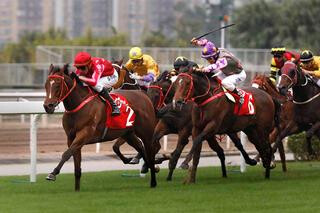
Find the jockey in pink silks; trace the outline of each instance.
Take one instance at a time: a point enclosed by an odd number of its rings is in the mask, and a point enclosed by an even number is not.
[[[239,60],[231,53],[225,49],[220,48],[216,48],[214,44],[206,39],[198,40],[194,38],[190,41],[195,45],[204,47],[203,48],[201,57],[207,60],[211,64],[197,71],[215,73],[218,79],[220,79],[222,86],[226,88],[229,91],[238,95],[240,97],[239,101],[242,105],[244,101],[244,95],[241,91],[236,88],[236,85],[242,82],[246,79],[246,73],[243,68]]]

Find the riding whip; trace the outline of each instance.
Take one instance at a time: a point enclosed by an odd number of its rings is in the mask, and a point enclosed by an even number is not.
[[[235,23],[227,25],[226,25],[217,29],[212,30],[206,33],[195,38],[197,40],[207,35],[220,30],[230,27],[236,24],[233,24]]]

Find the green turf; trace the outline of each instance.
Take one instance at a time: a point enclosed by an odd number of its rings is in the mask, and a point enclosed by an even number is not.
[[[49,182],[45,180],[45,175],[38,175],[37,183],[28,183],[28,176],[0,177],[0,212],[111,212],[225,212],[320,212],[320,162],[306,162],[304,163],[288,163],[288,173],[282,173],[280,165],[272,171],[270,180],[264,180],[263,169],[259,166],[248,168],[247,172],[242,174],[237,171],[238,167],[228,167],[228,178],[222,179],[219,167],[212,168],[200,168],[198,172],[197,183],[190,185],[183,185],[182,182],[185,176],[186,171],[176,170],[172,183],[164,181],[168,170],[161,170],[158,176],[158,186],[154,189],[149,188],[149,175],[144,178],[123,176],[122,174],[136,174],[138,171],[119,171],[92,173],[83,173],[80,192],[74,192],[74,178],[72,174],[58,176],[56,182]]]

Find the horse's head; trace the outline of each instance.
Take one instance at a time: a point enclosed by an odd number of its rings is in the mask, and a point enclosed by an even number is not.
[[[209,94],[211,84],[209,79],[208,76],[200,72],[194,72],[190,70],[186,72],[180,73],[177,78],[174,84],[175,88],[175,92],[172,103],[173,103],[173,107],[174,109],[178,108],[181,109],[183,104],[184,104],[188,101],[191,100],[198,101],[195,99],[203,97]]]
[[[165,71],[161,73],[161,74],[156,80],[155,82],[151,83],[150,87],[149,85],[148,88],[147,93],[153,104],[156,109],[163,107],[163,105],[167,102],[172,100],[173,92],[173,90],[171,90],[171,86],[173,81],[171,78],[172,78],[172,76],[169,71]]]
[[[299,69],[296,64],[290,61],[286,61],[281,69],[281,79],[278,86],[281,95],[286,95],[288,90],[289,89],[293,86],[297,85],[299,80],[300,80],[300,75],[303,75],[301,71]]]
[[[69,75],[68,64],[65,65],[61,68],[57,66],[55,66],[51,64],[49,68],[49,74],[47,79],[45,83],[46,97],[43,105],[47,113],[51,114],[55,111],[55,107],[62,101],[67,97],[74,88],[76,84],[76,79],[72,80],[72,77]],[[74,76],[73,78],[78,78]]]

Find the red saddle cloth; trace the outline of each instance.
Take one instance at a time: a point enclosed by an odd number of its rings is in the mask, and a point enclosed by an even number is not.
[[[110,104],[107,100],[106,103],[106,112],[107,116],[106,125],[109,129],[123,129],[132,127],[134,123],[136,115],[135,114],[132,108],[130,107],[128,102],[125,97],[122,96],[118,94],[110,94],[120,110],[120,115],[118,116],[111,116],[112,109]]]
[[[240,91],[244,94],[244,102],[242,105],[239,102],[240,97],[237,94],[231,93],[235,99],[236,101],[236,103],[234,109],[234,114],[239,115],[254,115],[256,111],[255,109],[254,98],[252,94],[248,92],[243,91],[245,90],[237,89]],[[241,107],[239,106],[241,105]]]

